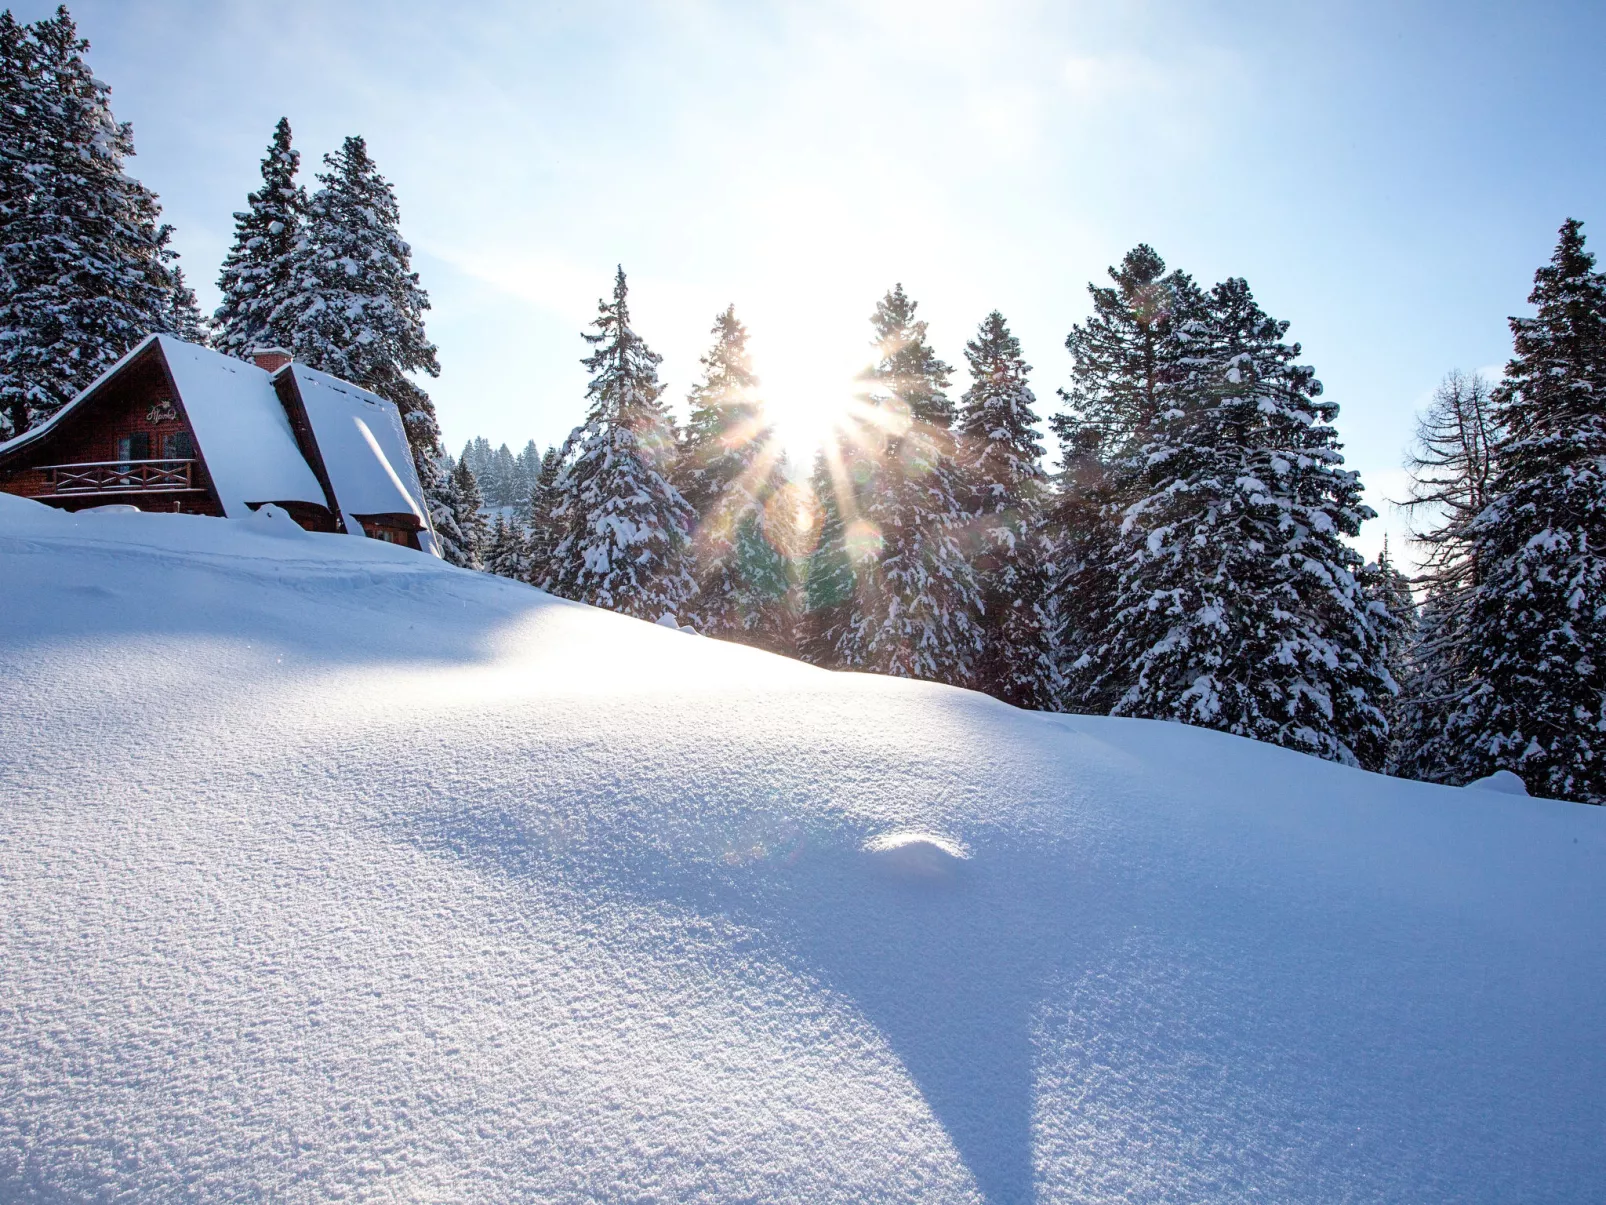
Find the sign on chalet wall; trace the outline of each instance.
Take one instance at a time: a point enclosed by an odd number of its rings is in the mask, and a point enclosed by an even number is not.
[[[148,337],[44,424],[0,446],[0,490],[70,510],[116,503],[157,510],[238,518],[268,503],[280,506],[308,530],[361,534],[439,554],[401,419],[392,402],[270,352],[250,363],[160,334]]]

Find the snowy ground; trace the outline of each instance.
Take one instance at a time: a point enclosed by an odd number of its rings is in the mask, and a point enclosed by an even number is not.
[[[0,494],[0,1200],[162,1199],[683,1201],[1594,1201],[1606,1177],[1606,810],[1393,781],[1216,734],[1156,723],[1024,714],[969,692],[823,671],[567,603],[370,540],[305,535],[284,520],[58,513]]]

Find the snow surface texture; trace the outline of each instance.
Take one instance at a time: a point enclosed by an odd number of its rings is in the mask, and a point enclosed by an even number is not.
[[[108,512],[68,515],[0,495],[0,1199],[727,1201],[1588,1201],[1606,1177],[1606,810],[1391,780],[1215,733],[1156,722],[1025,714],[973,693],[900,680],[836,674],[580,606],[376,541],[274,534],[280,515],[244,521]]]

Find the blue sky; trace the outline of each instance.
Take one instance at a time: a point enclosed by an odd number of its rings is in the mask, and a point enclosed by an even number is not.
[[[618,262],[630,273],[637,327],[663,355],[672,397],[683,397],[717,309],[732,301],[752,328],[765,385],[792,415],[832,406],[867,353],[868,314],[895,280],[920,301],[940,354],[962,365],[962,344],[990,308],[1001,308],[1024,343],[1045,416],[1069,370],[1063,335],[1087,313],[1085,285],[1140,240],[1204,282],[1244,275],[1267,310],[1287,320],[1341,411],[1347,453],[1383,518],[1361,542],[1370,551],[1382,538],[1413,413],[1447,369],[1499,366],[1510,352],[1505,317],[1518,311],[1564,217],[1577,215],[1605,252],[1606,5],[1153,3],[903,0],[862,3],[375,3],[92,0],[71,5],[120,116],[136,126],[134,173],[158,191],[203,305],[276,118],[288,115],[309,168],[347,133],[361,133],[395,187],[425,285],[444,373],[431,387],[451,446],[477,433],[514,444],[556,441],[583,413],[582,331]],[[22,2],[13,11],[33,19],[52,6]]]

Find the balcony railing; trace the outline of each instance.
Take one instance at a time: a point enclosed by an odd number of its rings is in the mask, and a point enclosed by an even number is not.
[[[53,495],[74,495],[116,493],[169,493],[193,491],[201,487],[194,485],[193,459],[146,459],[124,461],[80,463],[40,466]]]

